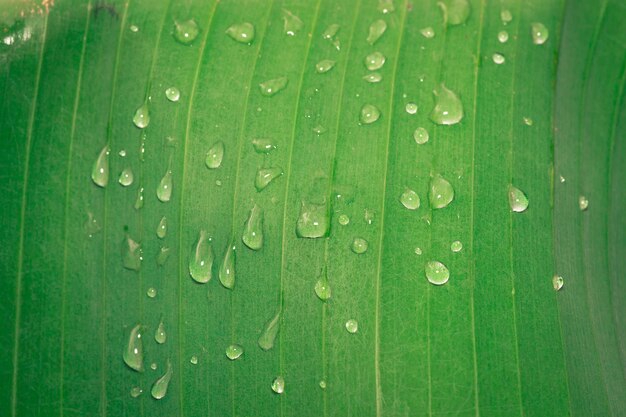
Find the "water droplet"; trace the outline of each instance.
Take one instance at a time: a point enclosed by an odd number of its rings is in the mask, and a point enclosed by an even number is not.
[[[350,220],[349,216],[345,214],[341,214],[338,218],[338,220],[339,224],[344,226],[348,224],[349,224]]]
[[[394,12],[395,8],[393,2],[393,0],[379,0],[378,5],[378,9],[381,13],[386,14]]]
[[[366,252],[368,248],[368,244],[367,240],[364,239],[359,237],[355,237],[352,242],[351,247],[352,251],[357,254],[362,254]]]
[[[268,154],[275,150],[277,148],[276,145],[274,145],[270,139],[262,138],[255,138],[257,139],[253,139],[252,144],[254,148],[255,152],[256,152],[260,154]]]
[[[439,209],[447,207],[454,199],[454,190],[451,184],[445,179],[440,175],[435,175],[431,177],[429,189],[429,198],[430,204],[433,209]]]
[[[428,131],[424,128],[423,127],[419,127],[413,132],[413,137],[416,143],[420,145],[427,143],[429,139],[429,135]]]
[[[189,260],[189,271],[192,278],[199,283],[207,283],[212,277],[212,268],[214,259],[214,255],[211,243],[211,239],[205,230],[201,230]]]
[[[123,359],[127,366],[136,371],[141,372],[144,370],[143,359],[142,326],[138,324],[131,329],[128,337],[128,341],[123,353]]]
[[[513,212],[524,212],[528,208],[529,202],[527,197],[523,191],[516,187],[510,184],[508,192],[509,196],[509,203],[510,207]]]
[[[374,52],[368,55],[367,55],[364,61],[365,65],[368,70],[373,71],[380,69],[385,64],[386,58],[382,53],[378,52]]]
[[[358,322],[354,319],[350,319],[345,323],[345,327],[348,332],[352,334],[354,334],[358,332]]]
[[[106,187],[108,183],[109,175],[109,162],[108,158],[110,151],[109,146],[105,145],[100,152],[98,157],[94,163],[92,170],[91,176],[92,180],[97,186],[102,187]]]
[[[494,63],[499,65],[504,63],[505,62],[505,58],[502,54],[496,53],[495,52],[492,56],[492,59]]]
[[[464,115],[462,103],[458,96],[452,91],[446,88],[444,84],[442,83],[439,88],[434,90],[433,93],[435,101],[435,105],[429,117],[435,123],[441,125],[452,125],[460,122]]]
[[[154,335],[155,340],[158,344],[162,344],[166,343],[167,339],[167,335],[164,324],[162,317],[155,332],[155,337]]]
[[[532,41],[536,45],[542,45],[548,40],[549,36],[549,32],[547,28],[544,24],[536,22],[531,24]]]
[[[407,113],[412,115],[417,113],[418,107],[416,103],[411,102],[406,104],[405,109]]]
[[[121,185],[125,187],[129,186],[133,183],[134,177],[132,170],[130,167],[126,167],[120,174],[118,181]]]
[[[162,239],[166,237],[167,231],[167,220],[166,216],[163,216],[160,221],[157,227],[156,233],[158,238]]]
[[[182,44],[187,45],[191,44],[197,37],[199,33],[199,28],[195,20],[192,19],[181,22],[175,22],[174,30],[173,35],[176,41]]]
[[[451,251],[456,253],[461,251],[463,247],[462,242],[461,242],[457,240],[451,243]]]
[[[166,202],[170,201],[172,190],[172,172],[168,169],[162,178],[157,188],[156,192],[158,199],[162,202]]]
[[[284,24],[284,32],[289,36],[296,36],[297,32],[301,30],[303,26],[302,20],[297,16],[293,14],[289,11],[283,8],[282,12],[282,16]]]
[[[227,358],[231,360],[235,360],[239,358],[243,353],[243,348],[239,345],[235,344],[231,344],[233,345],[228,346],[225,351]]]
[[[566,181],[566,179],[561,175],[560,174],[559,179],[560,183],[565,183]]]
[[[173,374],[173,370],[170,362],[168,360],[165,374],[155,381],[152,387],[151,392],[152,397],[158,400],[163,398],[167,394],[168,386]]]
[[[315,285],[314,289],[315,293],[320,300],[325,301],[331,298],[331,288],[328,281],[327,269],[325,266],[322,272]]]
[[[224,256],[223,261],[219,269],[218,276],[220,282],[225,288],[229,289],[233,289],[235,284],[235,274],[236,252],[236,248],[233,244],[229,244],[226,251]]]
[[[255,179],[255,187],[257,190],[259,192],[263,190],[273,181],[277,178],[283,175],[283,171],[281,167],[271,167],[269,168],[263,168],[258,170]]]
[[[304,201],[302,201],[299,215],[296,226],[296,233],[299,238],[318,238],[327,236],[329,229],[329,212],[326,204],[316,204]]]
[[[502,23],[505,25],[511,22],[513,18],[512,14],[509,10],[505,9],[501,11],[500,16]]]
[[[146,293],[149,298],[155,298],[157,295],[157,290],[155,288],[151,287],[149,287]]]
[[[442,263],[438,261],[430,261],[425,264],[425,273],[428,280],[431,284],[438,285],[442,285],[448,282],[449,278],[449,271],[446,266]]]
[[[375,122],[379,119],[380,115],[380,110],[376,106],[369,104],[365,104],[361,109],[360,116],[360,120],[361,124],[371,124]]]
[[[501,43],[505,43],[508,41],[509,37],[509,35],[507,31],[500,31],[497,36],[499,42]]]
[[[180,97],[180,92],[178,88],[174,87],[170,87],[166,89],[165,94],[167,99],[172,102],[176,102],[179,101]]]
[[[322,389],[325,389],[327,387],[327,383],[323,380],[322,379],[319,383],[319,387]]]
[[[336,36],[340,29],[340,25],[338,24],[330,24],[325,30],[322,35],[323,38],[327,40],[333,40],[335,36]]]
[[[584,211],[588,209],[589,202],[587,198],[585,196],[581,195],[580,197],[579,195],[579,207],[581,211]]]
[[[377,72],[372,72],[374,73],[370,73],[364,76],[363,77],[364,80],[370,83],[377,83],[381,81],[382,80],[382,76],[381,74]]]
[[[141,245],[134,240],[128,235],[126,235],[122,242],[122,259],[123,267],[130,270],[139,271],[140,267],[141,267],[142,255]]]
[[[138,210],[142,208],[144,204],[144,188],[140,186],[137,190],[137,194],[134,206],[135,209]]]
[[[369,209],[365,209],[364,212],[364,219],[366,223],[366,224],[370,225],[373,224],[374,219],[375,215],[374,212],[370,211]]]
[[[288,81],[287,77],[279,77],[279,78],[268,80],[259,84],[259,87],[263,96],[272,96],[284,89],[288,85]]]
[[[157,259],[156,259],[158,267],[159,266],[163,266],[166,262],[169,257],[171,250],[169,247],[161,247],[157,255]]]
[[[251,210],[248,218],[245,223],[242,239],[243,243],[249,248],[253,250],[260,250],[263,246],[263,211],[256,203]]]
[[[193,355],[195,356],[191,356],[190,361],[190,363],[194,365],[198,364],[198,360],[197,356]]]
[[[130,31],[135,33],[139,31],[139,30],[138,26],[134,25],[130,25],[129,30],[130,28]]]
[[[126,151],[123,149],[119,151],[118,155],[121,157],[125,157],[126,155]]]
[[[553,287],[555,291],[557,291],[561,290],[564,284],[564,280],[562,276],[554,275],[552,281]]]
[[[315,134],[318,135],[318,136],[323,134],[326,133],[327,129],[323,126],[322,125],[318,125],[312,129]]]
[[[97,233],[101,230],[101,226],[100,225],[94,216],[95,215],[91,212],[87,212],[88,219],[85,223],[84,227],[85,231],[89,237]]]
[[[448,0],[446,3],[440,2],[437,4],[443,9],[444,17],[449,25],[458,25],[462,24],[466,22],[469,16],[470,12],[470,6],[468,0]]]
[[[433,38],[435,35],[434,29],[431,27],[425,27],[420,30],[421,35],[426,38],[429,39]]]
[[[276,393],[278,394],[282,394],[284,392],[285,384],[283,377],[279,376],[274,379],[274,380],[271,385],[271,389]]]
[[[420,247],[416,247],[414,250],[414,253],[417,255],[422,255],[422,253],[423,253],[421,248]]]
[[[133,122],[135,126],[141,129],[145,128],[149,125],[150,119],[148,103],[144,102],[141,106],[137,108],[133,118]]]
[[[143,392],[143,390],[139,387],[133,387],[132,389],[131,387],[130,393],[131,397],[136,398],[140,396]]]
[[[205,161],[206,166],[210,169],[216,169],[220,167],[222,163],[224,155],[225,149],[225,144],[221,141],[216,141],[210,148],[207,153]]]
[[[157,365],[154,361],[150,366],[151,369],[153,370],[157,370]]]
[[[263,331],[258,339],[258,343],[259,347],[265,351],[271,350],[274,346],[275,340],[280,329],[280,325],[281,315],[279,310],[275,316],[266,323]]]
[[[387,25],[385,21],[380,19],[372,23],[369,28],[369,32],[366,40],[370,45],[374,45],[382,36],[385,32],[387,28]]]
[[[334,67],[336,62],[332,60],[326,59],[317,63],[315,66],[316,71],[321,74],[321,73],[325,73],[329,71]]]
[[[253,41],[255,36],[255,31],[254,27],[251,23],[245,22],[232,25],[226,30],[226,34],[236,41],[242,43],[250,45]]]
[[[404,207],[410,210],[417,210],[420,206],[420,199],[417,193],[411,189],[407,189],[406,191],[402,193],[400,197],[400,201]]]
[[[532,126],[534,122],[533,121],[531,118],[527,117],[523,117],[523,121],[525,125],[530,126]]]

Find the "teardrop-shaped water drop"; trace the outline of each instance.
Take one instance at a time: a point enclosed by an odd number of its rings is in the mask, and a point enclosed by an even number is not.
[[[167,261],[168,260],[171,253],[171,249],[168,247],[161,247],[158,252],[157,255],[156,261],[158,266],[164,266]]]
[[[171,380],[173,374],[173,370],[170,361],[168,360],[165,374],[155,381],[152,387],[151,392],[152,397],[158,400],[163,398],[167,393],[168,387]]]
[[[136,398],[140,396],[143,392],[143,390],[139,387],[136,386],[136,387],[131,388],[130,393],[131,397]]]
[[[377,121],[380,117],[380,110],[375,106],[371,104],[366,104],[361,108],[359,119],[361,124],[371,124]]]
[[[144,203],[144,188],[140,186],[137,190],[136,201],[135,199],[134,207],[137,211],[143,207]]]
[[[354,334],[358,332],[358,322],[354,319],[350,319],[346,321],[345,326],[346,329],[349,333]]]
[[[415,141],[418,145],[421,145],[427,143],[429,139],[429,134],[428,132],[425,128],[421,127],[417,127],[413,134],[413,137]]]
[[[132,185],[134,178],[134,176],[131,168],[127,167],[121,172],[118,180],[119,184],[120,184],[125,187]]]
[[[447,19],[447,23],[451,25],[458,25],[462,24],[466,22],[469,16],[470,12],[470,5],[468,0],[448,0],[445,2],[440,2],[438,3],[442,8]]]
[[[156,233],[158,238],[162,239],[166,237],[167,231],[167,226],[168,224],[166,216],[163,216],[160,221],[157,227]]]
[[[281,315],[279,310],[275,316],[266,323],[264,329],[259,337],[258,342],[259,347],[265,351],[267,351],[273,348],[275,343],[275,340],[280,329]]]
[[[109,177],[109,159],[110,149],[108,145],[105,145],[100,152],[97,159],[94,163],[91,174],[92,181],[98,186],[103,188],[107,186]]]
[[[509,202],[510,207],[513,212],[524,212],[528,208],[529,204],[528,198],[523,191],[516,187],[510,184],[508,192]]]
[[[239,345],[235,344],[234,344],[227,346],[225,353],[228,359],[233,360],[235,360],[241,357],[243,353],[243,347]]]
[[[180,91],[178,88],[174,87],[170,87],[166,89],[165,94],[167,99],[172,102],[177,102],[180,98]]]
[[[366,56],[364,63],[367,69],[371,71],[374,71],[379,69],[385,64],[386,58],[382,53],[378,52],[374,52]]]
[[[162,202],[169,202],[171,198],[172,190],[172,171],[168,169],[162,178],[157,188],[156,192],[158,199]]]
[[[274,379],[274,380],[271,385],[271,388],[276,394],[280,394],[284,393],[285,386],[285,382],[283,376],[279,376]]]
[[[549,32],[547,28],[544,24],[537,22],[531,24],[532,41],[536,45],[542,45],[548,40],[549,36]]]
[[[554,275],[552,281],[553,287],[555,291],[560,291],[564,285],[564,280],[562,276]]]
[[[167,335],[164,324],[163,319],[161,319],[155,332],[155,341],[159,344],[164,344],[167,340]]]
[[[408,189],[400,195],[400,200],[401,204],[406,208],[410,210],[417,210],[420,206],[421,201],[419,196],[414,190]]]
[[[189,259],[189,271],[192,278],[199,283],[207,283],[212,277],[212,268],[214,260],[214,255],[210,238],[205,230],[201,230]]]
[[[452,125],[460,122],[464,115],[462,103],[458,96],[452,91],[446,88],[443,82],[439,87],[433,91],[435,105],[429,116],[434,123],[441,125]]]
[[[148,102],[144,102],[135,112],[133,119],[135,126],[141,129],[145,128],[149,125],[150,119]]]
[[[174,30],[173,35],[176,41],[182,44],[187,45],[191,44],[197,37],[199,33],[199,28],[195,20],[192,19],[181,22],[175,22]]]
[[[315,134],[319,136],[327,132],[327,130],[324,126],[320,125],[318,125],[313,128],[312,129],[312,130]]]
[[[226,34],[234,40],[241,43],[248,44],[248,45],[252,43],[255,37],[255,28],[251,23],[245,22],[232,25],[226,30]]]
[[[277,148],[275,144],[269,139],[265,138],[255,138],[252,142],[255,152],[261,154],[269,154]]]
[[[322,34],[322,38],[329,40],[333,40],[335,36],[336,36],[340,29],[340,25],[338,24],[331,24],[326,28]]]
[[[296,233],[299,238],[319,238],[327,236],[329,229],[329,211],[326,204],[316,204],[305,201],[301,201],[300,211],[296,225]]]
[[[141,267],[142,257],[142,252],[141,245],[130,237],[129,235],[126,235],[122,242],[121,250],[123,267],[130,270],[139,271]]]
[[[438,261],[428,261],[425,265],[425,274],[428,280],[431,284],[438,285],[442,285],[448,282],[449,278],[449,271],[447,267],[442,263]]]
[[[283,171],[281,167],[271,167],[269,168],[263,168],[258,170],[255,179],[255,187],[257,190],[259,192],[263,190],[273,181],[277,178],[283,175]]]
[[[440,175],[437,174],[431,177],[429,188],[429,198],[430,204],[433,209],[439,209],[447,207],[454,199],[454,190],[451,184],[445,179]]]
[[[380,19],[374,22],[370,25],[368,35],[366,40],[370,45],[374,45],[382,36],[385,32],[387,28],[387,24],[384,20]]]
[[[314,289],[315,293],[320,300],[325,301],[331,298],[332,293],[330,285],[328,281],[328,276],[326,267],[325,266],[322,272],[315,285]]]
[[[395,7],[393,3],[393,0],[379,0],[377,10],[384,14],[386,14],[391,13],[395,11]]]
[[[289,11],[283,8],[282,12],[282,16],[284,24],[284,32],[289,36],[294,36],[301,30],[303,26],[303,22],[300,18]]]
[[[433,38],[435,35],[434,29],[433,28],[429,26],[429,27],[422,28],[420,31],[421,35],[426,38],[429,39]]]
[[[87,214],[88,218],[84,226],[85,231],[89,237],[97,233],[101,230],[101,227],[99,223],[92,212],[88,212]]]
[[[276,94],[282,90],[287,86],[288,82],[288,77],[279,77],[279,78],[268,80],[259,84],[259,87],[262,95],[267,96],[272,96]]]
[[[242,239],[243,243],[249,248],[253,250],[260,250],[263,246],[263,210],[256,203],[251,210],[248,218],[245,223]]]
[[[224,155],[225,150],[225,146],[222,141],[218,141],[212,145],[208,151],[206,157],[205,162],[206,166],[210,169],[216,169],[220,167],[222,163]]]
[[[235,275],[236,253],[236,249],[235,245],[229,244],[225,253],[222,264],[220,266],[218,273],[218,277],[220,282],[225,288],[229,289],[233,289],[235,284]]]
[[[372,73],[367,74],[364,76],[363,77],[364,80],[370,83],[377,83],[381,81],[382,81],[382,76],[380,73],[376,72],[372,72]]]
[[[335,61],[327,59],[320,61],[315,65],[316,72],[322,74],[320,73],[325,73],[331,70],[335,65]]]
[[[143,359],[143,352],[142,333],[143,329],[140,323],[138,324],[130,330],[127,343],[124,349],[123,355],[123,359],[127,366],[136,371],[143,372],[144,368]]]
[[[355,237],[352,242],[351,247],[352,251],[357,254],[362,254],[366,252],[368,248],[368,244],[367,240],[364,239],[359,237]]]

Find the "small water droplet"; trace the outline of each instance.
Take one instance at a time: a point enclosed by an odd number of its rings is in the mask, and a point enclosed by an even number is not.
[[[158,367],[156,363],[154,361],[150,366],[151,369],[153,370],[157,370],[157,366]]]
[[[95,215],[91,212],[87,212],[88,219],[85,223],[84,227],[85,231],[89,237],[91,237],[95,234],[99,232],[101,230],[101,226],[100,225],[94,216]]]
[[[180,97],[180,91],[178,88],[174,87],[170,87],[166,89],[165,94],[167,99],[172,102],[175,102],[179,101]]]
[[[359,237],[355,237],[352,242],[351,247],[352,251],[357,254],[362,254],[366,252],[368,248],[368,244],[367,240],[364,239]]]
[[[133,387],[132,389],[131,387],[130,393],[131,397],[136,398],[140,396],[143,392],[143,390],[139,387]]]
[[[501,11],[500,16],[502,23],[505,25],[511,22],[513,18],[512,13],[507,9],[505,9]]]
[[[139,27],[133,24],[134,25],[130,25],[129,30],[130,28],[130,31],[135,33],[139,31]]]
[[[225,352],[228,359],[233,360],[240,358],[243,353],[243,349],[240,345],[234,344],[232,344],[227,347]]]
[[[447,0],[445,3],[441,1],[438,4],[442,10],[444,15],[444,19],[446,19],[448,24],[453,25],[458,25],[462,24],[466,22],[469,16],[470,12],[470,3],[466,0]]]
[[[229,289],[233,289],[235,284],[235,275],[236,253],[236,248],[233,244],[229,244],[226,251],[221,265],[218,272],[218,277],[220,282],[225,288]]]
[[[549,36],[549,32],[547,28],[544,24],[537,22],[531,24],[532,41],[536,45],[542,45],[548,40]]]
[[[205,161],[206,166],[210,169],[216,169],[220,167],[223,161],[225,149],[225,144],[221,141],[216,141],[210,148],[207,153]]]
[[[281,167],[271,167],[269,168],[263,168],[258,170],[255,179],[255,187],[258,193],[263,190],[272,182],[277,178],[283,175],[283,171]]]
[[[420,145],[427,143],[429,140],[429,135],[428,131],[424,128],[423,127],[419,127],[413,132],[413,137],[416,143]]]
[[[461,242],[457,240],[451,243],[451,251],[456,253],[461,251],[463,247],[462,242]]]
[[[422,253],[423,253],[421,248],[420,247],[416,247],[414,250],[414,253],[417,255],[422,255]]]
[[[118,180],[119,184],[120,184],[125,187],[132,185],[134,178],[134,176],[131,168],[127,167],[121,172]]]
[[[499,65],[504,63],[505,62],[505,58],[502,54],[498,53],[494,53],[492,56],[492,59],[494,63]]]
[[[282,12],[282,16],[284,24],[284,32],[289,36],[294,36],[303,28],[303,23],[301,19],[297,16],[293,14],[289,11],[283,8]]]
[[[181,22],[175,22],[173,35],[176,41],[182,44],[187,45],[191,44],[197,37],[199,33],[199,28],[195,20],[191,19]]]
[[[252,144],[256,153],[263,154],[269,154],[277,148],[275,144],[269,139],[265,138],[257,138],[252,140]]]
[[[317,125],[312,129],[315,134],[318,135],[318,136],[323,134],[326,133],[327,129],[323,126],[321,125]]]
[[[107,186],[109,177],[109,163],[108,156],[109,158],[110,149],[108,145],[105,145],[100,152],[93,166],[91,176],[93,182],[98,186],[103,188]]]
[[[527,197],[523,191],[516,187],[510,184],[508,192],[509,196],[509,203],[510,207],[513,212],[524,212],[528,208],[529,202]]]
[[[143,372],[144,368],[143,359],[143,352],[142,333],[143,329],[141,325],[139,323],[130,330],[128,340],[123,353],[123,359],[127,366],[136,371]]]
[[[386,14],[391,13],[395,11],[395,6],[394,8],[393,0],[379,0],[378,5],[378,11],[384,14]]]
[[[171,250],[169,247],[161,247],[157,255],[156,261],[158,266],[163,266],[166,262],[169,257]]]
[[[316,72],[322,74],[320,73],[325,73],[329,71],[334,67],[336,62],[334,60],[324,59],[326,60],[319,61],[315,66]]]
[[[274,380],[271,385],[271,389],[276,393],[278,394],[282,394],[284,392],[285,384],[283,377],[279,376],[274,379]]]
[[[150,119],[148,102],[144,102],[135,112],[133,119],[135,126],[141,129],[145,128],[149,125]]]
[[[123,267],[130,270],[139,271],[141,266],[142,254],[141,245],[130,237],[129,235],[126,235],[122,242],[121,250]]]
[[[245,22],[232,25],[226,30],[226,34],[234,40],[241,43],[248,44],[248,45],[252,43],[254,39],[255,35],[255,28],[251,23]]]
[[[449,271],[446,266],[442,263],[438,261],[428,261],[425,265],[425,273],[428,280],[431,284],[438,285],[442,285],[447,283],[449,279]]]
[[[582,211],[584,211],[588,209],[589,202],[587,198],[583,195],[582,195],[580,196],[579,197],[579,209]]]
[[[429,198],[430,204],[433,209],[441,209],[446,207],[454,200],[454,189],[450,183],[440,175],[437,174],[431,177],[429,188]]]
[[[162,317],[155,332],[155,337],[154,335],[155,340],[158,344],[162,344],[166,343],[167,339],[167,335],[164,324]]]
[[[281,314],[279,310],[275,316],[266,323],[264,328],[261,334],[258,339],[258,343],[259,347],[265,351],[271,350],[274,346],[276,337],[280,329]]]
[[[157,188],[156,192],[158,199],[162,202],[169,202],[171,198],[172,188],[172,171],[168,169],[162,178]]]
[[[402,193],[400,197],[400,201],[404,207],[410,210],[417,210],[420,206],[420,198],[418,194],[414,191],[409,188]]]
[[[327,269],[325,266],[314,287],[315,293],[320,300],[325,301],[331,298],[331,288],[328,281]]]
[[[534,122],[533,121],[531,118],[527,117],[523,117],[523,121],[525,125],[530,126],[532,126]]]
[[[322,34],[323,39],[329,40],[333,40],[335,36],[336,36],[340,29],[340,25],[338,24],[331,24],[326,28]]]
[[[125,157],[126,155],[126,151],[123,149],[119,151],[118,155],[121,157]]]
[[[365,66],[368,70],[373,71],[380,69],[385,64],[386,58],[382,53],[377,51],[367,55],[364,61]]]
[[[385,21],[380,19],[374,22],[370,25],[368,35],[366,40],[370,45],[374,45],[382,36],[385,32],[387,28],[387,25]]]
[[[509,37],[509,35],[507,31],[500,31],[497,36],[499,42],[501,43],[505,43],[508,41]]]
[[[420,30],[421,35],[426,38],[429,39],[433,38],[435,35],[434,29],[431,27],[425,27]]]
[[[140,186],[139,188],[138,186],[136,198],[134,206],[135,209],[138,210],[142,208],[144,204],[144,188]]]
[[[198,360],[197,356],[193,355],[195,356],[191,356],[190,361],[190,363],[194,365],[198,364]]]
[[[339,224],[345,226],[348,224],[349,224],[350,220],[349,216],[345,214],[341,214],[338,218],[338,220]]]
[[[406,104],[405,109],[407,113],[412,115],[417,113],[418,107],[419,106],[415,103],[411,102]]]
[[[366,224],[370,225],[373,224],[375,213],[372,211],[368,209],[365,209],[364,212],[364,219],[366,223]]]
[[[296,233],[299,238],[319,238],[327,236],[329,229],[329,211],[326,204],[316,204],[304,201],[302,201],[301,204],[299,216],[296,225]]]
[[[439,89],[434,89],[433,93],[435,101],[435,105],[429,116],[434,123],[441,125],[451,125],[459,123],[462,119],[464,115],[462,103],[458,96],[452,91],[446,88],[443,82],[439,87]]]
[[[566,179],[561,175],[560,174],[559,179],[560,183],[565,183],[566,181]]]
[[[157,295],[157,290],[155,288],[151,287],[149,288],[148,288],[146,293],[149,298],[155,298]]]
[[[244,226],[244,230],[242,234],[242,241],[247,247],[253,250],[260,250],[263,246],[263,220],[264,218],[263,211],[256,203],[251,210]]]
[[[322,389],[325,389],[327,387],[327,383],[323,380],[322,379],[319,383],[319,387]]]
[[[380,73],[376,72],[372,72],[372,73],[367,74],[364,76],[363,77],[364,80],[370,83],[377,83],[381,81],[382,80],[382,76]]]
[[[564,280],[562,276],[554,275],[552,281],[553,287],[555,291],[557,291],[561,290],[564,284]]]
[[[214,259],[214,255],[211,243],[211,239],[205,230],[201,230],[189,260],[189,271],[192,278],[199,283],[207,283],[212,277],[212,268]]]
[[[346,321],[345,326],[346,329],[349,333],[354,334],[358,332],[358,322],[354,319],[348,319],[350,320]]]
[[[380,110],[375,106],[370,104],[366,104],[361,108],[360,115],[360,120],[361,124],[371,124],[375,122],[379,119],[380,115]]]
[[[262,95],[267,96],[272,96],[276,94],[282,90],[287,86],[288,82],[288,77],[279,77],[279,78],[268,80],[259,84],[259,87]]]
[[[167,220],[166,216],[163,216],[160,221],[157,227],[156,232],[158,238],[162,239],[166,237],[167,231]]]
[[[170,361],[168,360],[165,374],[155,381],[152,387],[151,392],[152,397],[158,400],[163,398],[167,394],[168,386],[173,374],[173,370]]]

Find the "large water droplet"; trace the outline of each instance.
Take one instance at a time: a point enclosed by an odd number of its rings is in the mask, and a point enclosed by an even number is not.
[[[435,105],[429,116],[434,123],[441,125],[452,125],[460,122],[464,115],[462,103],[458,96],[452,91],[446,88],[443,82],[439,87],[433,91]]]
[[[271,167],[269,168],[263,168],[258,170],[255,179],[255,187],[257,190],[259,192],[263,190],[274,180],[279,177],[283,175],[283,171],[281,167]]]
[[[256,203],[251,210],[248,218],[245,223],[242,239],[243,243],[249,248],[253,250],[260,250],[263,246],[263,211]]]
[[[151,392],[152,397],[158,400],[163,398],[167,394],[168,386],[171,380],[173,374],[173,370],[170,361],[168,360],[165,374],[156,380],[152,387]]]
[[[429,135],[428,131],[424,128],[423,127],[419,127],[413,132],[413,137],[415,141],[418,145],[421,145],[427,143],[429,139]]]
[[[368,244],[367,240],[364,239],[359,237],[355,237],[352,242],[351,247],[352,251],[357,254],[362,254],[366,252],[368,248]]]
[[[155,298],[157,295],[157,290],[153,287],[151,287],[147,289],[146,294],[149,298]]]
[[[438,261],[428,261],[425,265],[425,273],[427,278],[429,282],[435,285],[442,285],[448,282],[449,278],[449,271],[446,266],[442,263]]]
[[[364,63],[367,69],[371,71],[374,71],[379,69],[385,64],[386,58],[382,53],[378,52],[374,52],[366,56]]]
[[[315,285],[314,289],[315,293],[320,300],[325,301],[331,298],[331,288],[329,284],[328,279],[327,269],[325,266],[322,272]]]
[[[542,45],[548,40],[549,36],[549,32],[546,26],[541,23],[536,22],[531,24],[532,41],[536,45]]]
[[[166,216],[163,216],[160,221],[157,227],[156,233],[158,237],[158,238],[162,239],[166,237],[167,231],[167,224],[168,224]]]
[[[220,167],[222,163],[224,155],[225,150],[225,146],[222,141],[218,141],[212,145],[208,151],[206,157],[205,162],[206,166],[210,169],[216,169]]]
[[[285,387],[285,382],[283,378],[284,377],[279,376],[274,379],[274,380],[271,385],[271,389],[276,393],[281,395],[284,391]]]
[[[509,35],[507,31],[500,31],[497,36],[499,42],[501,43],[505,43],[508,41],[509,37]]]
[[[236,248],[233,244],[229,244],[226,251],[224,256],[223,261],[219,269],[218,276],[220,282],[225,288],[229,289],[233,289],[235,284],[235,274],[236,252]]]
[[[150,119],[148,102],[144,102],[141,106],[137,108],[133,118],[133,122],[135,126],[141,129],[145,128],[149,125]]]
[[[494,63],[500,65],[504,63],[505,62],[505,58],[502,54],[498,53],[494,53],[492,56],[492,59]]]
[[[444,12],[444,16],[446,16],[448,24],[453,25],[458,25],[462,24],[466,22],[469,16],[470,12],[470,6],[468,0],[447,0],[445,3],[441,2],[438,3]]]
[[[173,35],[176,41],[182,44],[187,45],[191,44],[197,37],[199,33],[199,28],[196,22],[192,19],[181,22],[175,22],[174,30]]]
[[[513,212],[521,212],[525,211],[528,207],[529,203],[528,199],[524,192],[518,188],[512,185],[510,185],[508,190],[509,202],[510,207]]]
[[[374,45],[382,36],[385,32],[387,28],[387,25],[385,21],[380,19],[372,23],[369,28],[369,32],[366,40],[370,45]]]
[[[159,344],[163,344],[165,343],[167,339],[167,335],[164,324],[163,319],[161,319],[155,332],[155,341]]]
[[[428,39],[434,38],[435,34],[434,30],[433,28],[429,26],[430,27],[426,27],[420,30],[421,35],[424,37]]]
[[[429,188],[429,199],[431,207],[435,209],[439,209],[447,207],[451,203],[454,198],[454,190],[451,184],[445,179],[442,176],[437,174],[431,177]]]
[[[269,139],[265,138],[255,138],[257,139],[253,139],[252,144],[254,148],[255,152],[259,153],[260,154],[268,154],[270,153],[277,148],[275,144]]]
[[[296,233],[299,238],[318,238],[327,236],[329,229],[329,211],[326,204],[316,204],[304,201],[302,200],[299,215],[296,226]]]
[[[251,23],[245,22],[232,25],[226,30],[226,34],[236,41],[242,43],[250,45],[253,41],[255,36],[255,31],[254,27]]]
[[[142,325],[138,324],[131,329],[128,338],[128,340],[123,353],[123,359],[127,366],[136,371],[143,372],[144,368],[143,361],[143,353],[142,332],[143,330]]]
[[[162,178],[157,188],[156,192],[158,199],[162,202],[166,202],[170,201],[171,197],[172,189],[172,171],[168,169]]]
[[[366,104],[361,108],[360,115],[360,120],[361,124],[371,124],[377,121],[380,117],[380,110],[375,106],[370,104]]]
[[[321,73],[325,73],[329,71],[334,67],[335,63],[335,61],[327,59],[320,61],[315,65],[316,72]]]
[[[131,168],[127,166],[120,174],[118,181],[122,186],[126,187],[132,185],[134,178],[134,176]]]
[[[406,208],[410,210],[417,210],[420,206],[420,197],[414,190],[408,189],[400,195],[400,200],[401,204]]]
[[[406,104],[405,109],[407,113],[412,115],[417,113],[418,109],[418,105],[415,103],[411,102]]]
[[[126,235],[122,242],[121,250],[123,267],[130,270],[139,271],[141,267],[142,256],[142,252],[141,245],[130,237],[129,235]]]
[[[588,199],[583,195],[582,195],[580,196],[579,197],[579,209],[582,211],[584,211],[588,209],[589,203]]]
[[[288,83],[288,77],[279,77],[279,78],[268,80],[259,84],[260,92],[265,96],[272,96],[284,89]]]
[[[282,16],[284,24],[284,31],[287,35],[292,36],[296,36],[297,32],[301,30],[303,26],[302,20],[297,16],[293,14],[289,11],[283,8],[282,12]]]
[[[364,76],[363,77],[364,80],[370,83],[377,83],[381,81],[382,81],[382,76],[380,73],[376,72],[372,72]]]
[[[191,364],[194,365],[198,364],[198,357],[194,355],[195,356],[191,356],[190,361]]]
[[[100,152],[98,157],[94,163],[91,174],[92,181],[99,187],[106,187],[108,183],[109,175],[109,162],[108,158],[110,153],[109,145],[105,145]]]
[[[240,345],[234,344],[232,344],[227,347],[225,352],[228,359],[233,360],[235,360],[239,358],[243,353],[243,349]]]
[[[280,325],[281,315],[279,310],[274,317],[267,322],[265,326],[263,331],[259,337],[258,342],[259,347],[264,350],[267,351],[274,347],[275,340],[280,329]]]
[[[201,230],[190,257],[189,264],[189,271],[192,278],[199,283],[207,283],[212,277],[212,268],[214,259],[214,255],[210,238],[205,230]]]
[[[180,98],[180,92],[178,88],[174,87],[170,87],[165,90],[166,97],[167,99],[172,102],[177,102]]]
[[[136,201],[135,199],[134,207],[137,211],[143,207],[144,203],[144,188],[140,185],[137,190]]]
[[[564,285],[564,280],[562,276],[554,275],[552,281],[553,287],[555,291],[557,291],[561,290]]]
[[[350,319],[346,321],[345,326],[346,329],[349,333],[354,334],[358,332],[358,322],[354,319]]]
[[[168,247],[161,247],[158,252],[157,255],[156,261],[158,266],[164,266],[167,261],[172,250]]]

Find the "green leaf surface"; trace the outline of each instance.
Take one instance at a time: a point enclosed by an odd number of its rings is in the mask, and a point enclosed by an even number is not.
[[[2,172],[0,255],[0,416],[22,416],[612,416],[626,416],[626,216],[622,215],[626,200],[626,6],[623,1],[468,0],[196,0],[187,2],[137,0],[28,2],[0,1],[0,168]],[[93,163],[107,146],[109,176],[104,188],[92,182]],[[385,57],[378,82],[366,82],[366,57],[377,51]],[[128,344],[132,329],[140,329],[144,366],[134,366]],[[528,208],[512,210],[508,200],[514,186],[528,198]],[[533,24],[542,23],[550,33],[544,44],[533,42]],[[190,276],[190,261],[196,259],[209,282],[202,284]],[[150,122],[141,130],[132,120],[143,105]],[[428,269],[442,263],[450,273],[446,281]],[[131,169],[133,180],[120,185],[118,175]],[[226,351],[233,344],[244,349],[238,358]],[[554,275],[563,276],[563,289],[553,289]],[[172,376],[165,395],[161,389],[171,365]]]

